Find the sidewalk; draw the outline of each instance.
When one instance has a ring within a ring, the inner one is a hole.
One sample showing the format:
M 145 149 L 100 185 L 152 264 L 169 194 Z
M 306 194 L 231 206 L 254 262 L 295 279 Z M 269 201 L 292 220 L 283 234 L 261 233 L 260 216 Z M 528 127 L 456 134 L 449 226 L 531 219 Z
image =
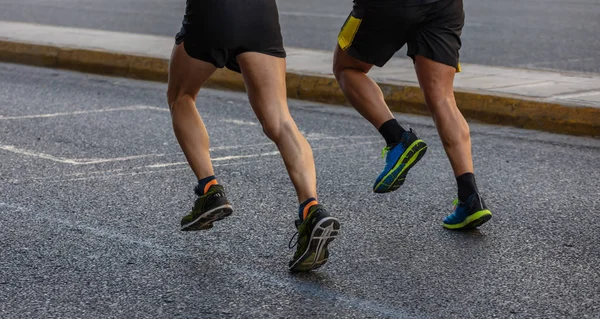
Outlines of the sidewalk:
M 458 105 L 467 118 L 487 123 L 513 126 L 566 134 L 600 136 L 600 75 L 562 72 L 541 71 L 462 64 L 463 72 L 457 74 L 455 85 Z M 166 81 L 169 56 L 174 42 L 173 37 L 166 37 L 83 29 L 68 28 L 0 21 L 0 61 L 11 62 L 160 81 Z M 348 104 L 331 73 L 332 52 L 287 48 L 288 54 L 288 66 L 287 83 L 289 97 L 336 104 Z M 427 114 L 410 59 L 395 58 L 383 69 L 374 69 L 370 74 L 380 85 L 392 110 L 406 113 Z M 240 90 L 245 90 L 240 75 L 222 69 L 209 81 L 212 87 Z

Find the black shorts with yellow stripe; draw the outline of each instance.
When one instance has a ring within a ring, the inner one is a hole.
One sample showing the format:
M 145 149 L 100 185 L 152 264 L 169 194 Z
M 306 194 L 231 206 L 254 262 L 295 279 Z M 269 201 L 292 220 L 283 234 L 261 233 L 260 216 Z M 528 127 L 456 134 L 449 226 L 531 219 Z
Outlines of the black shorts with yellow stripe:
M 399 50 L 408 43 L 407 55 L 413 58 L 417 55 L 454 67 L 460 72 L 459 55 L 459 50 L 461 46 L 461 35 L 464 22 L 463 0 L 442 0 L 416 5 L 408 5 L 404 0 L 355 0 L 353 9 L 343 26 L 338 37 L 338 45 L 350 55 L 364 62 L 382 67 Z

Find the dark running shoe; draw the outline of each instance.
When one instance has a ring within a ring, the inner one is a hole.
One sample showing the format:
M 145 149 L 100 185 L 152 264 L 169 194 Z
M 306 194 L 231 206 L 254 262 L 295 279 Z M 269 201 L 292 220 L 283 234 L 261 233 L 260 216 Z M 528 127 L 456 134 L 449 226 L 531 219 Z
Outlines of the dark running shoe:
M 223 186 L 217 184 L 210 187 L 207 193 L 197 198 L 191 212 L 182 218 L 181 223 L 181 230 L 184 231 L 205 230 L 213 227 L 213 222 L 220 220 L 232 214 L 232 207 L 226 197 Z
M 292 239 L 297 235 L 298 239 L 295 245 L 290 244 L 290 248 L 297 246 L 293 259 L 289 262 L 289 270 L 293 272 L 304 272 L 316 269 L 326 263 L 329 256 L 328 245 L 338 236 L 339 232 L 340 224 L 337 218 L 331 217 L 322 205 L 317 204 L 311 207 L 308 215 L 304 221 L 296 220 L 296 226 L 298 231 Z

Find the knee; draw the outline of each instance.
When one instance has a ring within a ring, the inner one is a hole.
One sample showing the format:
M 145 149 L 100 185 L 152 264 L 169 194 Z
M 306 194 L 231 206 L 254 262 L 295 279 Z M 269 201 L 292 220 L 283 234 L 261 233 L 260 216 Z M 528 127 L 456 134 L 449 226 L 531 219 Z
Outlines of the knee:
M 339 63 L 334 63 L 333 66 L 332 70 L 334 75 L 337 80 L 339 80 L 348 72 L 356 72 L 360 73 L 367 74 L 369 70 L 362 67 L 356 66 L 351 66 Z
M 339 80 L 339 79 L 342 75 L 344 70 L 345 70 L 345 67 L 342 66 L 337 63 L 334 63 L 333 66 L 332 70 L 335 77 L 335 78 Z
M 274 142 L 277 143 L 285 136 L 291 133 L 295 127 L 295 123 L 290 119 L 284 119 L 279 118 L 275 119 L 270 119 L 262 123 L 263 132 L 264 132 L 266 136 Z
M 169 89 L 167 92 L 167 100 L 169 107 L 171 111 L 179 105 L 180 105 L 184 103 L 186 104 L 191 101 L 191 102 L 195 102 L 195 96 L 192 94 L 175 90 Z
M 338 80 L 344 76 L 348 72 L 355 72 L 367 74 L 372 66 L 371 64 L 368 64 L 352 57 L 345 51 L 344 51 L 338 47 L 334 54 L 334 59 L 332 69 L 334 75 Z

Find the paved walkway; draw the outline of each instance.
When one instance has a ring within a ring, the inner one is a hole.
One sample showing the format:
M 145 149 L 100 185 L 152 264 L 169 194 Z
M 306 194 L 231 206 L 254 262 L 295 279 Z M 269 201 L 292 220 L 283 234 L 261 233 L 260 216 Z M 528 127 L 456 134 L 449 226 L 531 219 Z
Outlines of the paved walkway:
M 497 67 L 468 64 L 462 64 L 463 72 L 456 75 L 456 90 L 485 92 L 489 94 L 505 94 L 537 100 L 546 100 L 550 102 L 574 105 L 590 106 L 600 108 L 600 75 L 594 74 L 571 73 Z M 0 40 L 26 42 L 67 47 L 104 50 L 129 54 L 168 58 L 173 44 L 173 38 L 167 37 L 49 26 L 0 21 Z M 288 70 L 298 71 L 331 76 L 332 52 L 294 48 L 288 48 Z M 371 74 L 378 82 L 409 84 L 418 85 L 410 58 L 393 58 L 384 69 L 375 68 Z
M 467 119 L 488 123 L 573 135 L 600 136 L 600 74 L 569 73 L 463 64 L 463 72 L 456 75 L 455 96 L 460 110 Z M 175 39 L 169 37 L 60 27 L 0 21 L 0 61 L 35 65 L 165 82 L 168 75 L 168 60 Z M 332 52 L 292 48 L 287 48 L 288 53 L 287 86 L 289 98 L 301 99 L 339 105 L 348 103 L 332 74 Z M 388 105 L 392 111 L 428 115 L 422 93 L 418 86 L 412 63 L 409 58 L 395 58 L 383 69 L 376 68 L 369 73 L 381 87 Z M 241 91 L 245 89 L 242 78 L 237 73 L 220 70 L 212 77 L 206 86 Z

